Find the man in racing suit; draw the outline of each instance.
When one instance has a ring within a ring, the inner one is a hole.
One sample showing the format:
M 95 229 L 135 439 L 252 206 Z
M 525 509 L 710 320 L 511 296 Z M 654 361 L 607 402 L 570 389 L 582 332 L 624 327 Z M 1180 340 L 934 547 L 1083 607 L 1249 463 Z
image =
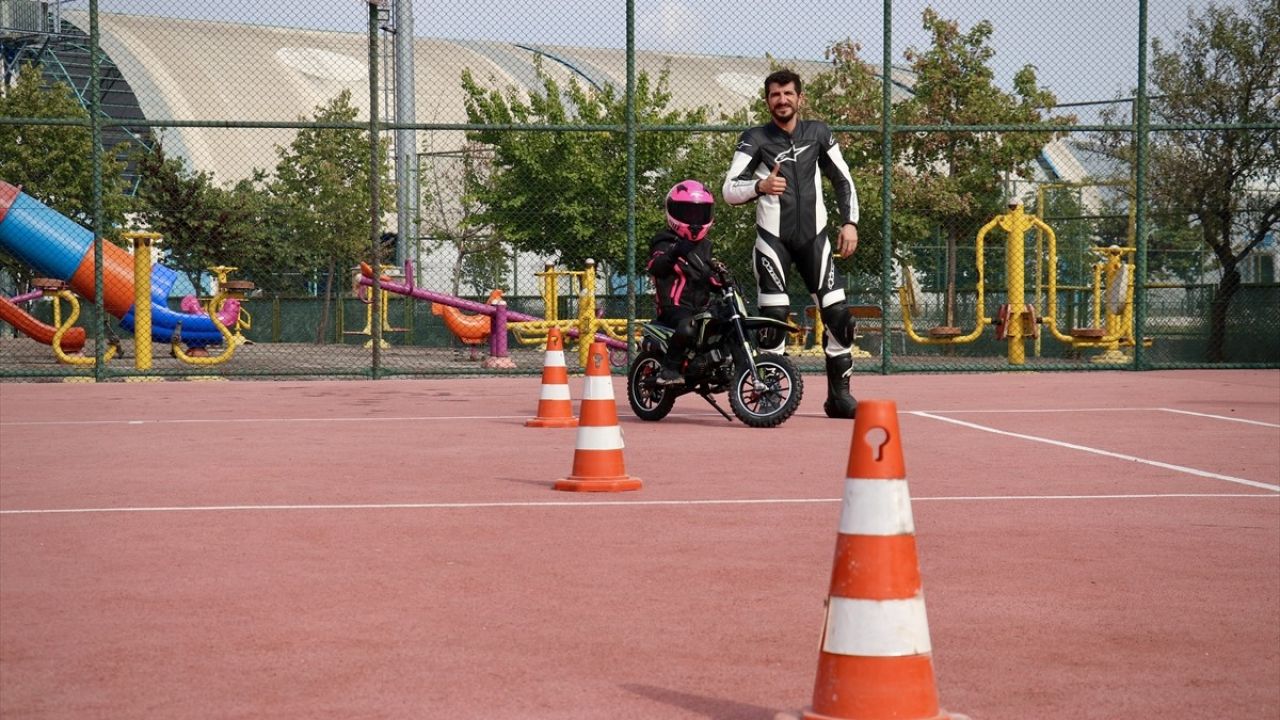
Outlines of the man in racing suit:
M 825 329 L 823 342 L 829 393 L 823 409 L 830 418 L 853 418 L 857 403 L 848 391 L 855 323 L 847 305 L 844 290 L 837 284 L 832 251 L 826 232 L 827 219 L 820 174 L 826 176 L 832 184 L 840 214 L 837 250 L 839 257 L 849 257 L 857 247 L 859 208 L 852 176 L 826 123 L 799 119 L 797 113 L 803 99 L 801 77 L 789 70 L 778 70 L 764 79 L 765 100 L 773 122 L 746 130 L 740 138 L 723 187 L 724 200 L 734 206 L 758 199 L 756 211 L 757 237 L 753 251 L 753 264 L 757 281 L 759 313 L 784 321 L 788 316 L 787 271 L 793 262 L 820 313 Z M 769 329 L 760 332 L 760 346 L 767 351 L 782 353 L 785 347 L 785 333 Z

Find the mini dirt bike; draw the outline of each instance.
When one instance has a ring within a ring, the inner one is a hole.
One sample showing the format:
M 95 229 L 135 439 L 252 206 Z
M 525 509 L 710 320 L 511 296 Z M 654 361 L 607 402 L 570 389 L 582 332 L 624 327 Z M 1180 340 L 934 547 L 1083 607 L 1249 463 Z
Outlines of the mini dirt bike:
M 642 420 L 657 421 L 667 416 L 679 396 L 689 393 L 698 394 L 728 420 L 734 419 L 714 400 L 713 395 L 728 391 L 732 413 L 747 426 L 764 428 L 778 426 L 792 416 L 799 406 L 803 395 L 803 379 L 792 360 L 786 356 L 760 352 L 755 343 L 756 331 L 766 327 L 794 333 L 798 328 L 780 320 L 748 315 L 739 290 L 722 262 L 713 261 L 713 273 L 719 283 L 707 310 L 695 317 L 694 336 L 682 367 L 684 385 L 660 385 L 656 382 L 673 328 L 652 321 L 643 327 L 639 352 L 630 364 L 627 383 L 628 399 L 633 412 Z

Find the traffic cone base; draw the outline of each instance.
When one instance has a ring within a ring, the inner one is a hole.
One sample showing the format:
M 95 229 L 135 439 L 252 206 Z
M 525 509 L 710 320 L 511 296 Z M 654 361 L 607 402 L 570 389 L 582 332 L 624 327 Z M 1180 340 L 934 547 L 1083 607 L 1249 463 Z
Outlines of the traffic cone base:
M 556 481 L 554 489 L 564 491 L 589 492 L 621 492 L 641 489 L 643 484 L 639 478 L 628 476 L 621 476 L 617 478 L 589 478 L 585 479 L 565 478 Z
M 579 424 L 576 418 L 560 418 L 544 419 L 534 418 L 526 421 L 525 425 L 528 427 L 557 428 L 575 427 Z

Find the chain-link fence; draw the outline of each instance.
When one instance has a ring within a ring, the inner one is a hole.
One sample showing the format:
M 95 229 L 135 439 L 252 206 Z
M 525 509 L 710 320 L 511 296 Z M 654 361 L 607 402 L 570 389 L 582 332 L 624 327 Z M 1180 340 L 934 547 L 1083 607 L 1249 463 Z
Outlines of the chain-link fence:
M 1280 20 L 1268 0 L 1210 3 L 886 2 L 882 8 L 824 3 L 586 2 L 415 4 L 411 0 L 236 3 L 0 0 L 0 50 L 4 61 L 0 121 L 0 374 L 3 378 L 179 376 L 372 376 L 539 372 L 548 327 L 567 331 L 572 365 L 576 338 L 605 338 L 623 363 L 639 324 L 656 311 L 646 266 L 651 238 L 666 225 L 663 200 L 673 183 L 695 177 L 720 196 L 743 130 L 773 122 L 763 99 L 765 76 L 785 66 L 803 78 L 800 117 L 827 123 L 856 187 L 856 210 L 842 207 L 829 180 L 820 189 L 833 244 L 840 224 L 856 211 L 858 250 L 833 265 L 849 303 L 882 308 L 881 319 L 861 320 L 852 350 L 858 372 L 1280 366 L 1280 289 L 1275 280 L 1280 196 Z M 755 307 L 758 236 L 758 199 L 733 207 L 719 199 L 710 238 Z M 793 322 L 787 350 L 809 371 L 823 367 L 822 317 L 795 264 L 786 279 Z M 801 248 L 801 222 L 784 194 L 776 233 Z M 745 178 L 765 178 L 773 157 Z

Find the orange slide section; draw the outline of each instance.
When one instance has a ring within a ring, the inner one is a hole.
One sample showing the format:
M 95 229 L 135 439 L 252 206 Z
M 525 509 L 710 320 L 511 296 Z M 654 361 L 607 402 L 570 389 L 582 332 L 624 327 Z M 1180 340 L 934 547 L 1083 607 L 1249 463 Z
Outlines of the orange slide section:
M 57 329 L 38 320 L 4 297 L 0 296 L 0 321 L 7 323 L 29 337 L 44 344 L 51 345 Z M 83 327 L 72 327 L 61 337 L 61 347 L 66 352 L 78 352 L 84 347 L 86 335 Z

